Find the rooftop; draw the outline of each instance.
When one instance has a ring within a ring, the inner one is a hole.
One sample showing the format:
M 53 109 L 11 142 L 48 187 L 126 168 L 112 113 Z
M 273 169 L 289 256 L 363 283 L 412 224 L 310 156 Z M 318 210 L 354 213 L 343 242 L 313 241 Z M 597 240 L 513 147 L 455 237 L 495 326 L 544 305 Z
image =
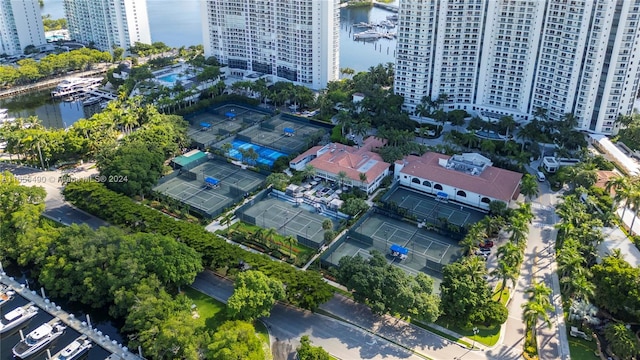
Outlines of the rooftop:
M 297 157 L 292 161 L 294 162 L 312 155 L 318 156 L 309 162 L 312 165 L 318 170 L 324 171 L 333 174 L 337 174 L 341 171 L 345 172 L 348 178 L 356 181 L 360 181 L 360 173 L 366 174 L 369 181 L 373 180 L 390 167 L 390 164 L 383 161 L 379 154 L 371 150 L 384 146 L 384 142 L 379 139 L 372 137 L 365 139 L 362 147 L 355 147 L 336 143 L 332 143 L 321 147 L 317 146 L 310 149 Z
M 451 186 L 455 188 L 472 192 L 504 201 L 509 202 L 518 189 L 522 174 L 492 166 L 490 160 L 478 154 L 464 154 L 451 157 L 446 155 L 433 152 L 429 152 L 421 156 L 410 155 L 396 163 L 400 165 L 404 165 L 400 172 L 409 175 Z

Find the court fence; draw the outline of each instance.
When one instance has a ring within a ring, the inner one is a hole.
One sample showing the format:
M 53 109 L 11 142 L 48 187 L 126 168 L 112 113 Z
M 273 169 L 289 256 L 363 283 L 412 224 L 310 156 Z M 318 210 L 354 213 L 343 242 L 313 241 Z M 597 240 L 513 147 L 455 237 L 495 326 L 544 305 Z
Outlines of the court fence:
M 267 197 L 271 191 L 270 187 L 259 192 L 249 201 L 236 209 L 234 213 L 238 219 L 253 225 L 258 225 L 255 217 L 247 215 L 246 212 L 248 209 L 255 205 L 255 203 L 261 201 Z
M 320 257 L 321 267 L 326 268 L 336 267 L 338 266 L 337 262 L 333 264 L 333 253 L 346 241 L 349 235 L 345 234 L 333 242 L 329 247 L 329 248 L 324 251 Z
M 462 226 L 449 222 L 448 219 L 435 216 L 427 216 L 425 219 L 422 214 L 418 214 L 412 209 L 400 206 L 393 201 L 389 200 L 395 191 L 400 187 L 399 182 L 395 182 L 380 200 L 381 206 L 374 205 L 373 210 L 377 213 L 396 219 L 406 221 L 417 224 L 419 220 L 424 220 L 428 228 L 434 230 L 439 233 L 455 240 L 460 240 L 465 236 L 468 230 L 468 226 Z M 401 188 L 411 190 L 404 187 Z

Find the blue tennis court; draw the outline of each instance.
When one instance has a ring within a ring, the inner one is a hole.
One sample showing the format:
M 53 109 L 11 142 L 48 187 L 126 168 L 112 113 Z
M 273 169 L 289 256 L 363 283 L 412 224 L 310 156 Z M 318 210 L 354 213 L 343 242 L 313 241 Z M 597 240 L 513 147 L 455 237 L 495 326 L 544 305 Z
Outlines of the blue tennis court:
M 246 151 L 252 148 L 259 156 L 256 163 L 268 165 L 270 168 L 278 158 L 283 157 L 288 155 L 281 152 L 267 148 L 262 146 L 236 139 L 231 142 L 233 148 L 229 152 L 229 156 L 237 160 L 242 160 L 242 155 L 240 150 Z

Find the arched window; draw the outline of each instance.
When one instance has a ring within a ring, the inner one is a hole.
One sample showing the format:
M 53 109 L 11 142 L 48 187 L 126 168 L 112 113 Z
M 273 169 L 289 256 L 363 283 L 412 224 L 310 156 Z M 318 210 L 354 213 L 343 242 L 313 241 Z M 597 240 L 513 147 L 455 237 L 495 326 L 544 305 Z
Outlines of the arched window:
M 422 185 L 427 187 L 431 187 L 431 183 L 430 182 L 425 180 L 426 181 L 423 181 Z
M 484 196 L 481 200 L 482 203 L 484 203 L 488 204 L 492 201 L 489 198 L 485 197 Z
M 462 197 L 466 197 L 466 192 L 462 191 L 463 190 L 458 190 L 456 194 L 458 196 Z
M 435 183 L 434 188 L 438 190 L 443 190 L 442 185 L 438 184 L 436 184 Z
M 412 183 L 420 184 L 420 180 L 417 178 L 413 178 L 412 181 Z

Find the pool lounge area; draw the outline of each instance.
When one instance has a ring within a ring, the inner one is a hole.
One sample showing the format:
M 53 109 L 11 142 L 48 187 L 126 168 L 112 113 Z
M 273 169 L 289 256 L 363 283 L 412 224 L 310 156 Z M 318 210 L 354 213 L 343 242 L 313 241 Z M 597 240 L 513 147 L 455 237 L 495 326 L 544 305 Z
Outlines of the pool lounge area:
M 240 152 L 241 149 L 246 151 L 251 148 L 256 152 L 259 156 L 257 160 L 257 164 L 263 164 L 272 167 L 274 163 L 278 158 L 287 156 L 287 154 L 274 150 L 258 145 L 239 140 L 233 140 L 231 144 L 233 148 L 229 152 L 229 156 L 237 160 L 242 160 L 242 156 Z

